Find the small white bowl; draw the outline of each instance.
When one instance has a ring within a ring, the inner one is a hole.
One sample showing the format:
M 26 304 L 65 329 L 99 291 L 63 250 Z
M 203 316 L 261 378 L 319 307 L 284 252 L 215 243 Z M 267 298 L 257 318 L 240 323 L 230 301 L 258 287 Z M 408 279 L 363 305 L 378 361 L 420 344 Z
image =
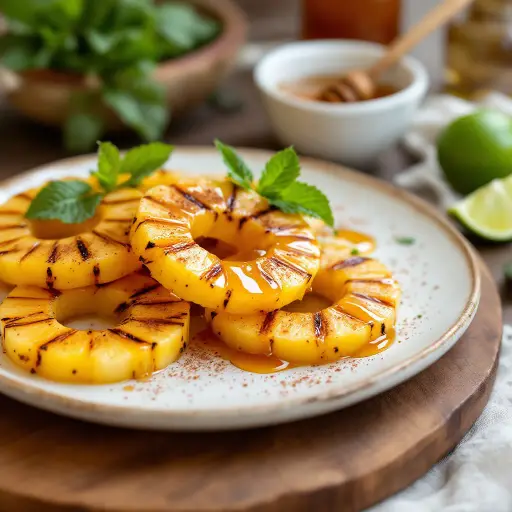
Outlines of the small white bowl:
M 427 91 L 429 82 L 427 72 L 421 63 L 414 58 L 406 57 L 382 77 L 382 82 L 396 87 L 398 92 L 389 96 L 369 101 L 349 104 L 332 104 L 301 99 L 282 89 L 282 85 L 316 75 L 339 75 L 350 69 L 368 67 L 384 53 L 384 47 L 378 44 L 356 41 L 317 40 L 296 42 L 281 46 L 267 54 L 257 65 L 254 74 L 255 81 L 262 94 L 264 104 L 276 134 L 284 145 L 293 145 L 301 153 L 339 161 L 357 167 L 364 167 L 372 163 L 382 151 L 398 141 L 405 132 Z

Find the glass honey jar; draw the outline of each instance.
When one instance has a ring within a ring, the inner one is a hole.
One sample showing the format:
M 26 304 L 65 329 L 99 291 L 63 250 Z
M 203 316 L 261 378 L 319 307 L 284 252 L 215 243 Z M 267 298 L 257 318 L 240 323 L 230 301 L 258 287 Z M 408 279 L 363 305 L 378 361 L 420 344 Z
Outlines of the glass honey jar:
M 401 17 L 401 0 L 302 0 L 302 38 L 307 39 L 358 39 L 387 44 L 393 40 L 399 33 Z
M 446 91 L 469 99 L 492 90 L 497 90 L 512 96 L 512 0 L 476 0 L 465 14 L 449 27 L 447 36 Z

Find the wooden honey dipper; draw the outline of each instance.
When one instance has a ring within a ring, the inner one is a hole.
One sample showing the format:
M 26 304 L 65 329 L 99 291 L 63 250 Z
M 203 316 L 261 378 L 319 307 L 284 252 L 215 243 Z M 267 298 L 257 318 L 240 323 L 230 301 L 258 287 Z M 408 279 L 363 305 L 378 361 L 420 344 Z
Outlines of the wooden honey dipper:
M 381 75 L 428 35 L 448 21 L 470 4 L 474 0 L 446 0 L 432 10 L 419 22 L 408 31 L 390 44 L 386 52 L 377 62 L 367 69 L 352 70 L 337 82 L 322 89 L 316 98 L 321 101 L 336 103 L 343 102 L 356 102 L 370 99 L 375 96 L 377 80 Z

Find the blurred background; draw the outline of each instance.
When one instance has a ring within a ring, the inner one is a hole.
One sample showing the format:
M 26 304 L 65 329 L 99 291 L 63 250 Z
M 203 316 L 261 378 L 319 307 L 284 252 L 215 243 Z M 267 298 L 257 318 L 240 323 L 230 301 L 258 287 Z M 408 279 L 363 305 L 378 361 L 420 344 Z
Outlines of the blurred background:
M 210 144 L 215 136 L 232 144 L 244 146 L 278 147 L 262 108 L 252 78 L 252 67 L 267 50 L 283 42 L 305 37 L 354 37 L 388 42 L 397 32 L 396 27 L 406 28 L 437 4 L 437 0 L 366 0 L 357 4 L 335 0 L 203 0 L 198 2 L 200 15 L 220 19 L 220 25 L 229 28 L 229 39 L 223 41 L 223 46 L 201 58 L 203 62 L 192 62 L 194 53 L 203 51 L 222 36 L 222 29 L 195 22 L 186 12 L 169 13 L 167 26 L 169 51 L 167 56 L 180 64 L 165 70 L 158 69 L 159 78 L 171 95 L 172 121 L 169 126 L 149 133 L 140 124 L 155 126 L 166 122 L 158 113 L 144 121 L 124 113 L 138 109 L 126 97 L 125 91 L 109 91 L 110 106 L 117 108 L 136 132 L 107 133 L 121 148 L 133 145 L 143 138 L 164 138 L 176 144 Z M 50 19 L 43 23 L 22 19 L 39 3 L 31 1 L 1 0 L 0 7 L 14 21 L 9 28 L 20 34 L 18 41 L 9 41 L 10 47 L 4 46 L 3 64 L 16 72 L 3 72 L 0 100 L 0 150 L 3 154 L 1 174 L 7 176 L 40 164 L 75 153 L 94 151 L 93 141 L 104 136 L 94 125 L 94 121 L 80 119 L 81 111 L 70 130 L 72 135 L 63 141 L 60 129 L 53 126 L 65 124 L 69 105 L 91 111 L 89 99 L 69 93 L 70 81 L 81 81 L 80 74 L 90 63 L 77 63 L 72 59 L 84 49 L 69 49 L 71 56 L 38 54 L 36 62 L 28 62 L 23 53 L 27 51 L 33 57 L 42 42 L 30 40 L 28 50 L 22 45 L 21 36 L 27 38 L 25 27 L 20 32 L 17 16 L 35 32 L 48 29 L 43 35 L 45 44 L 52 51 L 52 46 L 69 44 L 55 40 L 67 31 L 65 20 L 59 25 L 59 15 L 71 17 L 73 0 L 59 2 L 45 15 Z M 427 67 L 431 75 L 432 87 L 438 90 L 443 84 L 443 66 L 446 53 L 444 31 L 438 31 L 418 46 L 414 53 Z M 126 41 L 115 42 L 115 26 L 93 21 L 89 33 L 79 34 L 95 51 L 99 61 L 128 47 Z M 327 10 L 331 17 L 338 16 L 335 28 L 322 25 L 322 11 Z M 105 74 L 110 77 L 118 72 L 117 63 L 108 63 Z M 44 65 L 61 68 L 55 76 L 45 75 Z M 153 112 L 153 105 L 145 97 L 139 110 Z M 365 2 L 381 8 L 377 17 Z M 130 0 L 125 4 L 132 7 L 148 2 Z M 91 0 L 88 5 L 106 5 L 110 3 Z M 86 80 L 94 82 L 95 67 Z M 23 75 L 24 88 L 19 88 L 19 75 Z M 149 94 L 142 83 L 140 95 Z

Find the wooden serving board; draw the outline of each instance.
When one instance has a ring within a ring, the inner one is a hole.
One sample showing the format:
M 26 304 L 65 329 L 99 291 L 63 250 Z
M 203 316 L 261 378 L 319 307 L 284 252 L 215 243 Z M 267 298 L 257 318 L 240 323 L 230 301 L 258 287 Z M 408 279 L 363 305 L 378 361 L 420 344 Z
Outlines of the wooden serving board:
M 501 304 L 496 288 L 487 270 L 482 267 L 483 289 L 481 304 L 475 319 L 468 331 L 455 347 L 437 363 L 413 379 L 382 395 L 342 411 L 314 419 L 276 427 L 237 432 L 188 434 L 144 432 L 103 427 L 60 417 L 19 404 L 0 396 L 0 511 L 134 511 L 145 512 L 168 511 L 355 511 L 370 506 L 412 483 L 455 446 L 478 417 L 486 404 L 494 381 L 502 332 Z

